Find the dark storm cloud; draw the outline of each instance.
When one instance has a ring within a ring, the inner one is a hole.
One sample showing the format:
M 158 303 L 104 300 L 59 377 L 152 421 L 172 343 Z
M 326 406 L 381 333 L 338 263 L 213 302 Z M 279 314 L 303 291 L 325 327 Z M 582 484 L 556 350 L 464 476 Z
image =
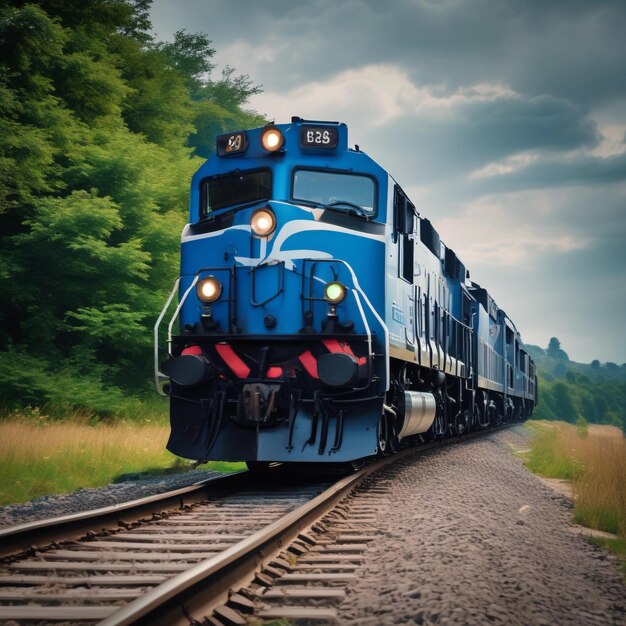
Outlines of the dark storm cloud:
M 543 0 L 403 1 L 384 3 L 377 0 L 316 0 L 300 3 L 287 0 L 267 0 L 263 2 L 223 0 L 189 0 L 183 4 L 155 0 L 152 16 L 156 28 L 166 36 L 181 26 L 193 32 L 203 27 L 220 52 L 239 42 L 245 42 L 254 47 L 265 44 L 277 54 L 275 58 L 258 63 L 255 80 L 285 90 L 312 78 L 324 79 L 346 68 L 386 62 L 402 67 L 420 84 L 468 85 L 498 77 L 517 91 L 534 95 L 549 93 L 589 104 L 626 94 L 626 73 L 623 68 L 626 55 L 626 2 L 619 0 L 558 0 L 547 2 Z M 163 27 L 169 20 L 176 21 L 176 28 Z
M 537 98 L 503 97 L 487 100 L 471 100 L 447 107 L 436 108 L 404 115 L 371 131 L 371 144 L 390 157 L 395 153 L 411 154 L 411 159 L 406 162 L 402 172 L 398 174 L 417 182 L 430 182 L 455 176 L 465 176 L 488 164 L 518 153 L 539 151 L 564 152 L 596 145 L 599 139 L 595 123 L 587 117 L 585 111 L 566 100 L 542 96 Z
M 541 158 L 512 172 L 493 176 L 474 182 L 468 191 L 478 194 L 489 193 L 506 192 L 527 189 L 598 185 L 603 185 L 626 181 L 626 152 L 615 156 L 601 157 L 589 155 L 572 155 L 561 159 L 549 158 Z

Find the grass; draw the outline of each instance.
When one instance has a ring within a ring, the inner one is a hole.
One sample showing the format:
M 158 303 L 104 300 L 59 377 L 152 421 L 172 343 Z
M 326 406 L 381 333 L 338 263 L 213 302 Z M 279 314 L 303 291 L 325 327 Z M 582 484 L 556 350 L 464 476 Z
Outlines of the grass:
M 535 433 L 526 465 L 532 471 L 543 476 L 571 480 L 575 504 L 574 519 L 580 525 L 618 535 L 617 539 L 594 540 L 609 547 L 626 562 L 626 440 L 621 430 L 613 426 L 581 425 L 574 426 L 563 422 L 529 422 L 529 426 Z
M 145 474 L 149 476 L 185 471 L 191 468 L 191 462 L 175 456 L 165 449 L 169 428 L 163 423 L 130 424 L 122 422 L 92 425 L 79 417 L 69 421 L 54 422 L 41 415 L 15 416 L 0 421 L 0 505 L 22 502 L 45 495 L 70 492 L 82 487 L 97 487 L 110 484 L 126 474 Z M 230 471 L 243 468 L 244 464 L 222 463 L 208 464 L 200 467 L 220 471 Z
M 576 448 L 571 445 L 570 437 L 563 437 L 570 425 L 563 423 L 539 422 L 529 422 L 528 425 L 535 433 L 531 448 L 525 465 L 534 473 L 549 478 L 558 478 L 571 480 L 582 472 L 583 466 L 575 452 Z M 575 444 L 582 443 L 575 440 Z

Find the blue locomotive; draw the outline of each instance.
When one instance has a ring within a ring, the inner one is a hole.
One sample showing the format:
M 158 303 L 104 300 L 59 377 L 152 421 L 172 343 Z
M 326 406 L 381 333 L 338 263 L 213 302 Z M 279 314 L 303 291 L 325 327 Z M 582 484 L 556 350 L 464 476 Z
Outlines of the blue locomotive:
M 293 118 L 292 122 L 218 136 L 215 154 L 197 172 L 192 179 L 189 222 L 182 232 L 181 273 L 155 327 L 155 376 L 158 389 L 170 397 L 171 431 L 167 449 L 180 456 L 198 460 L 244 460 L 251 465 L 266 462 L 346 462 L 392 451 L 407 443 L 492 426 L 530 416 L 536 400 L 535 368 L 514 324 L 485 290 L 469 280 L 469 273 L 454 251 L 444 245 L 432 224 L 419 213 L 395 180 L 363 151 L 349 148 L 346 124 Z

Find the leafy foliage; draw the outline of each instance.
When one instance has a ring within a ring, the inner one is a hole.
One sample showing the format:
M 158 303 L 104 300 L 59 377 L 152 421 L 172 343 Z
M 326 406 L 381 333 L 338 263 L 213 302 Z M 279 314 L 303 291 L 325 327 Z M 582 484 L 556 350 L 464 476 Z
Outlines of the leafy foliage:
M 549 342 L 549 344 L 546 351 L 548 356 L 552 358 L 561 359 L 566 361 L 569 360 L 568 355 L 562 350 L 560 342 L 556 337 L 552 337 Z
M 197 154 L 207 156 L 216 134 L 230 127 L 263 123 L 262 118 L 243 108 L 249 96 L 259 90 L 246 76 L 235 76 L 230 68 L 216 82 L 211 78 L 213 50 L 206 35 L 177 32 L 172 43 L 153 42 L 148 15 L 151 0 L 89 0 L 82 2 L 43 0 L 31 3 L 16 0 L 0 3 L 0 288 L 0 371 L 4 408 L 45 405 L 47 413 L 61 415 L 77 410 L 101 416 L 132 414 L 138 410 L 139 397 L 150 390 L 151 327 L 178 270 L 179 235 L 187 214 L 189 179 L 201 162 Z
M 596 359 L 590 364 L 577 363 L 569 360 L 562 349 L 559 340 L 552 337 L 548 349 L 544 350 L 536 346 L 527 346 L 537 366 L 539 394 L 539 402 L 533 414 L 534 419 L 563 420 L 573 424 L 587 422 L 591 424 L 607 424 L 616 426 L 626 431 L 626 368 L 621 368 L 609 363 L 602 365 Z

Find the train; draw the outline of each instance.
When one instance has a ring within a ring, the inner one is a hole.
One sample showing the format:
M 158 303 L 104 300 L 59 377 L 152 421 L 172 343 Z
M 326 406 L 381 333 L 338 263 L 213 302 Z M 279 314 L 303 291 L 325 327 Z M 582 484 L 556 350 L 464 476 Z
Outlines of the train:
M 290 122 L 218 135 L 215 152 L 192 177 L 189 220 L 182 231 L 180 273 L 154 327 L 154 377 L 158 392 L 169 397 L 171 431 L 166 447 L 176 455 L 197 461 L 244 461 L 253 469 L 272 463 L 349 463 L 391 453 L 408 445 L 525 419 L 531 415 L 538 395 L 535 366 L 514 323 L 486 289 L 471 280 L 469 270 L 428 219 L 421 215 L 396 180 L 357 145 L 349 148 L 347 124 L 293 117 Z

